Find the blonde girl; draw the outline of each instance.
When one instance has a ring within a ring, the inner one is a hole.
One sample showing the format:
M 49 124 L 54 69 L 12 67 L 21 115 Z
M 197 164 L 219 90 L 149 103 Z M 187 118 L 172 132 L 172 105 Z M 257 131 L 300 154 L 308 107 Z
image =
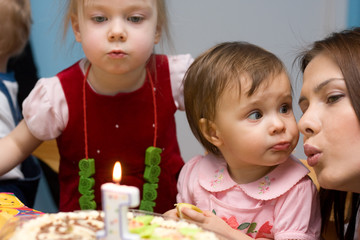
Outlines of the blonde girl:
M 165 0 L 70 0 L 68 4 L 68 11 L 65 17 L 65 25 L 71 23 L 76 41 L 81 44 L 86 57 L 53 77 L 41 79 L 23 104 L 24 121 L 7 137 L 0 141 L 1 161 L 1 173 L 4 173 L 20 162 L 38 146 L 42 141 L 56 138 L 61 158 L 59 171 L 60 191 L 60 211 L 71 211 L 79 209 L 101 208 L 100 185 L 112 181 L 112 170 L 115 162 L 120 161 L 122 165 L 122 184 L 136 186 L 140 189 L 142 198 L 140 208 L 151 211 L 164 212 L 172 207 L 177 193 L 176 186 L 177 176 L 183 164 L 177 141 L 174 114 L 177 109 L 183 109 L 181 80 L 191 61 L 191 57 L 187 55 L 169 56 L 153 54 L 154 45 L 160 42 L 163 30 L 167 28 Z M 157 160 L 154 166 L 145 164 L 145 152 L 150 146 L 150 156 L 161 157 L 160 164 Z

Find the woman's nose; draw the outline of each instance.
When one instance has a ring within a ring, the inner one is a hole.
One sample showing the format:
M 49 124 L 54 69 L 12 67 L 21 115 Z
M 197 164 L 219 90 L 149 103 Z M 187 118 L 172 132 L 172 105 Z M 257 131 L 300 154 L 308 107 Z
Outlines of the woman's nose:
M 308 108 L 306 112 L 303 114 L 298 123 L 298 127 L 300 131 L 305 137 L 309 137 L 319 132 L 320 126 L 317 115 L 312 112 L 310 108 Z

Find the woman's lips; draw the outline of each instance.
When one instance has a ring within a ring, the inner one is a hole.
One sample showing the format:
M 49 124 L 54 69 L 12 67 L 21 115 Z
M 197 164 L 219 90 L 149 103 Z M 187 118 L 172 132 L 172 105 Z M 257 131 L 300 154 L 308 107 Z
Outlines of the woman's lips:
M 304 147 L 304 152 L 307 157 L 307 161 L 310 166 L 314 166 L 318 163 L 320 156 L 321 158 L 322 153 L 317 148 L 312 146 L 308 144 L 305 144 Z

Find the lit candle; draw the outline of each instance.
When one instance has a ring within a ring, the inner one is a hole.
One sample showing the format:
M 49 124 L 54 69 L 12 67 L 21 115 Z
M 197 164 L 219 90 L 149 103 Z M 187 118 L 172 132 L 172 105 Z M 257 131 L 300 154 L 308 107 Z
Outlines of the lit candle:
M 112 240 L 124 240 L 139 239 L 141 238 L 137 235 L 129 233 L 128 228 L 128 221 L 127 217 L 128 207 L 137 207 L 139 204 L 139 189 L 135 187 L 131 186 L 120 185 L 121 177 L 121 167 L 120 162 L 116 162 L 114 167 L 113 176 L 113 181 L 116 183 L 106 183 L 101 186 L 102 196 L 102 207 L 105 214 L 105 232 L 99 233 L 98 235 L 101 239 Z

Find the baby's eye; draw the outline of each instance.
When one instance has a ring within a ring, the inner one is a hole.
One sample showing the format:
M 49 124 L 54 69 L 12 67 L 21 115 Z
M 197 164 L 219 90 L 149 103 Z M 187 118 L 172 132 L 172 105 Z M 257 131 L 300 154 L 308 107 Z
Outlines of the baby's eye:
M 280 113 L 283 113 L 284 114 L 288 112 L 290 108 L 289 105 L 285 104 L 281 106 L 280 109 Z
M 140 23 L 143 19 L 143 17 L 137 16 L 132 16 L 128 18 L 128 21 L 135 23 Z
M 109 20 L 105 17 L 103 16 L 96 16 L 92 18 L 95 22 L 99 23 Z
M 331 104 L 336 102 L 343 97 L 345 96 L 342 94 L 338 94 L 336 95 L 332 95 L 327 98 L 326 103 L 327 103 Z
M 253 112 L 247 117 L 252 120 L 257 120 L 261 118 L 262 116 L 262 114 L 260 112 L 256 111 L 257 112 Z

